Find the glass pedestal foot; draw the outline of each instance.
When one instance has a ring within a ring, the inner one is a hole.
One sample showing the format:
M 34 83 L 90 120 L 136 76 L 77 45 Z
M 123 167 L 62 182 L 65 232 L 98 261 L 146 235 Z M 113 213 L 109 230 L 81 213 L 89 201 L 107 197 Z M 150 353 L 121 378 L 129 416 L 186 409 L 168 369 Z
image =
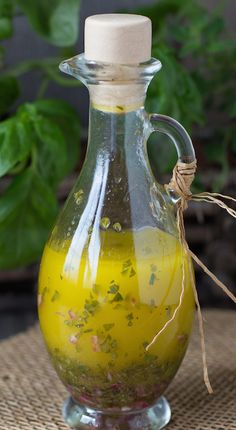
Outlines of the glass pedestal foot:
M 62 412 L 65 422 L 73 429 L 86 430 L 90 430 L 94 429 L 99 430 L 159 430 L 164 428 L 170 420 L 171 416 L 171 412 L 169 404 L 163 395 L 154 405 L 140 410 L 126 411 L 105 411 L 97 410 L 84 406 L 78 404 L 70 397 L 65 401 Z

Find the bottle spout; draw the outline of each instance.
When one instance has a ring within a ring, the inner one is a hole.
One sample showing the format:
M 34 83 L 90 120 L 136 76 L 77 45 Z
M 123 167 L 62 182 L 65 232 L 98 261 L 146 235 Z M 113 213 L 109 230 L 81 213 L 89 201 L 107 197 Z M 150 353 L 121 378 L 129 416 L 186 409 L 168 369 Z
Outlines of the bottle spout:
M 62 72 L 67 74 L 71 74 L 69 65 L 67 60 L 62 61 L 59 65 L 60 72 L 61 70 Z
M 59 68 L 61 72 L 65 73 L 74 77 L 77 79 L 80 79 L 79 68 L 77 63 L 78 61 L 78 55 L 67 60 L 62 61 L 59 65 Z

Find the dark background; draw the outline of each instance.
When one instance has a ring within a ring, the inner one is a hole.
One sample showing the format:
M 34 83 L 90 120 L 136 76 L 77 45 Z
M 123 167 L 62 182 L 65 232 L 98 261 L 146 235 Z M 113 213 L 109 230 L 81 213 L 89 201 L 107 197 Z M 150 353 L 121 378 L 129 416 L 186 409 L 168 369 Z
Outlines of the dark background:
M 230 287 L 234 288 L 234 277 L 236 265 L 234 242 L 231 246 L 224 247 L 225 242 L 235 241 L 236 227 L 233 221 L 222 216 L 220 211 L 210 208 L 204 209 L 192 204 L 186 216 L 187 234 L 192 248 L 200 256 L 207 249 L 204 255 L 210 265 L 212 260 L 216 261 L 215 273 Z M 1 273 L 0 278 L 0 338 L 6 337 L 26 328 L 36 320 L 36 304 L 37 266 L 32 266 L 23 277 L 20 270 L 7 274 Z M 7 65 L 13 65 L 23 59 L 38 58 L 55 55 L 58 49 L 47 43 L 33 32 L 24 16 L 17 16 L 14 23 L 15 29 L 13 38 L 5 42 L 5 47 L 7 51 Z M 80 35 L 77 47 L 78 53 L 83 51 L 83 26 L 85 18 L 90 15 L 98 13 L 115 12 L 120 9 L 154 2 L 150 0 L 102 0 L 82 1 L 80 21 Z M 46 96 L 64 99 L 68 101 L 78 109 L 79 114 L 82 125 L 83 147 L 85 152 L 88 115 L 88 94 L 85 88 L 68 89 L 60 87 L 55 84 L 50 83 Z M 206 306 L 233 307 L 232 303 L 220 292 L 215 292 L 217 287 L 197 271 L 197 278 L 201 303 Z M 38 72 L 25 75 L 21 79 L 23 96 L 19 99 L 18 104 L 25 100 L 34 100 L 37 89 Z M 231 32 L 235 31 L 236 0 L 232 0 L 227 3 L 225 10 L 225 19 Z M 201 1 L 211 9 L 220 3 L 214 0 Z M 72 185 L 76 175 L 72 175 L 68 184 Z

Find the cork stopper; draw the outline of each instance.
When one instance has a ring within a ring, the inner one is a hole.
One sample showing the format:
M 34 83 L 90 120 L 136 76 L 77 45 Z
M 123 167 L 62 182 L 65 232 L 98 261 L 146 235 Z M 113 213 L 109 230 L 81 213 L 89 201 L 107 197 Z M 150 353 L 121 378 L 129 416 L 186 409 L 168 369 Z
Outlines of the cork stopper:
M 151 57 L 151 40 L 152 36 L 151 23 L 150 19 L 142 15 L 126 14 L 101 14 L 88 17 L 85 22 L 85 59 L 90 60 L 118 64 L 136 64 L 148 61 Z

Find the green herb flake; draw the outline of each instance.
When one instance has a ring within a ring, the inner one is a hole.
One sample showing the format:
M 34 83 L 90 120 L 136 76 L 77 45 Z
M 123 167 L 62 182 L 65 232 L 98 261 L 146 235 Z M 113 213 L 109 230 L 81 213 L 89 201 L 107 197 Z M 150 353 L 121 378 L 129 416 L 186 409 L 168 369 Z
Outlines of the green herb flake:
M 130 259 L 126 260 L 123 264 L 123 269 L 130 268 L 128 267 L 132 266 L 132 263 Z
M 94 313 L 98 310 L 99 306 L 99 302 L 97 300 L 93 299 L 89 300 L 87 300 L 85 301 L 85 305 L 84 307 L 87 312 L 92 315 L 94 315 Z M 84 318 L 87 318 L 87 314 L 86 317 Z
M 110 219 L 107 217 L 103 217 L 102 219 L 101 217 L 100 223 L 100 227 L 105 230 L 107 230 L 109 228 L 110 224 Z
M 121 111 L 124 111 L 124 107 L 123 107 L 119 105 L 117 105 L 116 108 Z
M 84 192 L 81 188 L 78 192 L 74 193 L 75 204 L 76 203 L 78 205 L 80 205 L 83 199 Z
M 74 326 L 77 328 L 81 328 L 84 327 L 84 324 L 79 322 L 75 323 L 74 322 Z
M 49 288 L 48 287 L 44 287 L 42 291 L 42 295 L 44 298 L 45 294 L 47 294 L 49 292 Z
M 151 273 L 149 281 L 149 285 L 154 285 L 155 282 L 157 278 L 156 277 L 155 273 Z
M 115 310 L 123 308 L 122 307 L 122 305 L 118 303 L 112 308 Z
M 117 345 L 118 347 L 117 342 L 116 340 L 112 338 L 110 334 L 108 334 L 105 338 L 101 339 L 99 343 L 100 344 L 100 348 L 102 352 L 115 354 L 116 356 Z
M 100 294 L 99 293 L 99 285 L 95 284 L 93 284 L 92 289 L 93 293 L 96 295 Z
M 90 227 L 88 229 L 88 234 L 91 235 L 93 230 L 93 226 L 91 224 Z
M 115 324 L 113 323 L 109 323 L 111 324 L 103 324 L 103 326 L 105 330 L 105 331 L 109 331 L 113 328 Z
M 60 298 L 60 293 L 56 290 L 55 290 L 53 295 L 51 299 L 51 302 L 54 302 Z
M 116 281 L 112 280 L 110 284 L 109 291 L 108 289 L 108 294 L 116 294 L 119 290 L 119 285 L 114 282 Z
M 124 300 L 122 295 L 118 292 L 117 292 L 111 302 L 111 303 L 116 302 L 123 301 Z
M 87 328 L 89 329 L 83 330 L 83 333 L 89 333 L 93 331 L 93 329 L 91 328 Z
M 120 223 L 118 222 L 117 222 L 113 224 L 113 229 L 117 232 L 121 232 L 122 228 Z
M 128 326 L 132 326 L 133 324 L 133 320 L 134 318 L 133 313 L 130 313 L 126 315 L 126 319 L 128 320 Z
M 73 327 L 74 325 L 73 321 L 69 320 L 65 320 L 64 323 L 65 325 L 69 327 Z
M 129 270 L 129 267 L 126 268 L 121 271 L 121 274 L 124 275 L 128 274 Z
M 132 277 L 137 274 L 136 273 L 132 265 L 132 263 L 130 259 L 127 260 L 123 263 L 122 268 L 121 274 L 124 275 L 129 275 L 129 277 Z
M 136 273 L 134 269 L 132 267 L 130 271 L 129 277 L 132 277 L 136 275 Z

